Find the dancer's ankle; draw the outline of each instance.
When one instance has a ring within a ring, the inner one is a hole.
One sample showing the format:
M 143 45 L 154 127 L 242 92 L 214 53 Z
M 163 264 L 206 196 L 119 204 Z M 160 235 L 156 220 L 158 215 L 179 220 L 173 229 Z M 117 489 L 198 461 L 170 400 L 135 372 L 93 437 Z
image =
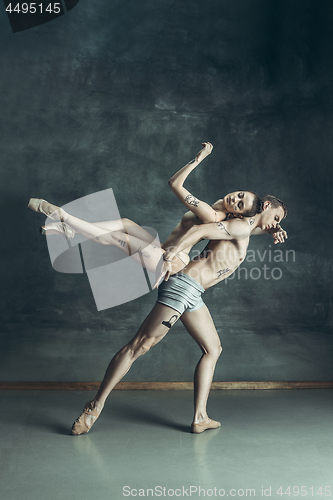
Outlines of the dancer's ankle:
M 207 421 L 209 417 L 208 416 L 206 412 L 202 412 L 195 414 L 193 421 L 193 424 L 196 424 L 201 423 Z
M 69 215 L 65 210 L 44 200 L 43 199 L 41 208 L 43 209 L 44 213 L 48 214 L 48 216 L 54 216 L 50 218 L 57 218 L 63 222 L 66 222 L 69 216 Z
M 104 406 L 104 402 L 99 401 L 99 400 L 94 399 L 90 402 L 92 403 L 92 407 L 98 411 L 98 412 L 102 411 L 102 410 Z

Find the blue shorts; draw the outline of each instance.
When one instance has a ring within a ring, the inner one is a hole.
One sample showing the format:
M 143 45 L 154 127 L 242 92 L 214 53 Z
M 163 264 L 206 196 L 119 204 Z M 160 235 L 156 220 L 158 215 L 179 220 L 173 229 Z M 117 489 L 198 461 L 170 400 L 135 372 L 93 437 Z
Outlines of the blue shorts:
M 192 312 L 199 309 L 205 305 L 201 296 L 205 289 L 195 280 L 186 274 L 180 273 L 169 277 L 168 281 L 163 281 L 158 290 L 158 295 L 157 302 L 172 308 L 181 314 L 185 312 Z

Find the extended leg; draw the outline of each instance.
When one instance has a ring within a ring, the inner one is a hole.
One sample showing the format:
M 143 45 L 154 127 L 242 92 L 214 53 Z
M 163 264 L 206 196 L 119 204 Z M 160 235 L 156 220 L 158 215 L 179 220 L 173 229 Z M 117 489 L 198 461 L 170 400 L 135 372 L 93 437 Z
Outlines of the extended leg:
M 69 214 L 65 222 L 77 232 L 103 245 L 112 245 L 117 247 L 128 255 L 133 257 L 138 263 L 152 272 L 156 272 L 156 268 L 161 258 L 164 251 L 161 247 L 153 244 L 154 237 L 133 222 L 132 225 L 126 222 L 132 222 L 124 218 L 125 224 L 121 229 L 121 220 L 115 221 L 105 221 L 101 226 L 96 223 L 89 223 Z M 136 236 L 129 233 L 131 233 L 138 235 Z M 118 231 L 115 227 L 119 227 Z
M 122 231 L 139 239 L 143 242 L 151 243 L 154 241 L 154 237 L 147 231 L 143 229 L 140 225 L 129 219 L 125 218 L 120 219 L 108 221 L 94 222 L 94 224 L 100 227 L 109 231 Z
M 88 223 L 87 222 L 72 216 L 69 216 L 66 221 L 67 224 L 81 234 L 82 234 L 103 244 L 108 244 L 107 238 L 103 239 L 98 238 L 100 231 L 95 232 L 91 225 L 95 226 L 96 228 L 105 230 L 101 233 L 106 235 L 115 232 L 122 232 L 132 236 L 141 241 L 141 247 L 146 243 L 150 244 L 154 241 L 155 237 L 132 220 L 126 218 Z M 86 224 L 90 224 L 90 226 L 86 226 Z
M 157 344 L 168 332 L 170 328 L 167 324 L 172 317 L 172 327 L 179 318 L 180 314 L 173 309 L 160 303 L 156 303 L 151 311 L 142 324 L 134 338 L 117 353 L 111 361 L 95 398 L 98 402 L 104 404 L 107 397 L 116 384 L 121 380 L 128 371 L 136 359 L 147 352 L 150 348 Z
M 182 314 L 181 320 L 189 333 L 198 344 L 202 350 L 203 354 L 197 365 L 194 376 L 194 402 L 195 408 L 193 424 L 201 424 L 208 420 L 207 410 L 206 409 L 207 401 L 213 378 L 216 363 L 222 351 L 219 337 L 208 309 L 205 305 L 196 311 Z
M 134 361 L 144 354 L 152 347 L 158 343 L 168 332 L 170 328 L 170 320 L 172 317 L 172 326 L 179 318 L 180 314 L 173 309 L 160 303 L 156 303 L 153 309 L 144 321 L 135 337 L 118 352 L 112 359 L 107 369 L 100 387 L 94 399 L 86 405 L 87 410 L 77 419 L 72 428 L 72 434 L 76 435 L 88 432 L 94 422 L 103 408 L 106 399 L 114 387 L 125 375 L 128 372 Z
M 93 223 L 88 222 L 73 216 L 69 214 L 63 209 L 44 200 L 34 199 L 30 199 L 28 207 L 35 211 L 47 215 L 53 219 L 59 219 L 64 222 L 77 232 L 102 244 L 113 244 L 110 240 L 109 235 L 113 232 L 118 231 L 126 233 L 133 236 L 141 241 L 142 246 L 146 243 L 151 243 L 154 241 L 154 237 L 133 221 L 125 218 L 108 221 L 104 221 Z
M 54 219 L 60 219 L 63 223 L 76 232 L 103 245 L 113 245 L 118 247 L 128 255 L 132 256 L 138 263 L 152 272 L 156 272 L 162 256 L 165 250 L 153 243 L 154 237 L 148 232 L 134 222 L 129 219 L 119 219 L 112 221 L 104 221 L 95 223 L 91 223 L 70 215 L 61 208 L 44 200 L 31 199 L 28 206 L 33 210 L 49 216 Z M 172 274 L 179 272 L 184 266 L 183 261 L 176 255 L 172 264 Z M 59 227 L 51 229 L 52 224 L 44 226 L 44 229 L 49 228 L 49 234 L 59 234 Z M 160 278 L 164 273 L 159 270 Z M 67 237 L 73 237 L 70 233 Z M 43 234 L 48 234 L 46 230 Z
M 77 232 L 103 245 L 112 245 L 117 247 L 135 260 L 141 265 L 150 271 L 155 273 L 158 264 L 164 251 L 161 247 L 147 242 L 149 236 L 151 243 L 154 238 L 144 230 L 140 231 L 140 226 L 136 226 L 136 234 L 142 233 L 145 239 L 143 240 L 126 232 L 124 228 L 123 229 L 115 230 L 116 227 L 121 225 L 119 220 L 114 224 L 110 224 L 111 220 L 104 225 L 108 227 L 101 227 L 95 223 L 90 223 L 68 214 L 67 213 L 66 223 Z M 115 229 L 110 230 L 111 226 Z
M 101 226 L 80 219 L 69 214 L 64 210 L 44 200 L 39 204 L 40 200 L 36 200 L 31 205 L 31 199 L 29 203 L 30 208 L 36 211 L 41 212 L 55 219 L 59 218 L 68 226 L 87 238 L 91 239 L 103 245 L 111 245 L 116 246 L 129 255 L 141 265 L 150 271 L 155 272 L 164 251 L 160 246 L 153 244 L 154 237 L 135 223 L 127 219 L 120 219 L 113 221 L 106 221 L 99 223 Z

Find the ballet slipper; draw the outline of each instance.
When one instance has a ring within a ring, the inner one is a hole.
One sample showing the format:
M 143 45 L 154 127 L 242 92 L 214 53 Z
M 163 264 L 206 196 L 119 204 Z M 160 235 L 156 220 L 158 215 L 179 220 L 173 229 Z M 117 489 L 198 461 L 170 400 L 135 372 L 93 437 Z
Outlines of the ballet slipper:
M 95 422 L 99 416 L 102 410 L 99 411 L 93 407 L 93 402 L 91 401 L 87 403 L 84 408 L 83 412 L 75 421 L 72 427 L 71 431 L 72 435 L 79 435 L 83 434 L 88 433 L 92 426 Z M 96 420 L 89 425 L 87 422 L 87 416 L 96 417 Z
M 54 220 L 58 220 L 60 219 L 63 223 L 67 220 L 69 215 L 62 209 L 60 207 L 56 207 L 56 208 L 57 209 L 52 212 L 48 213 L 42 208 L 42 204 L 43 202 L 47 204 L 52 206 L 50 203 L 43 199 L 30 198 L 28 205 L 28 208 L 38 213 L 41 213 L 50 218 Z
M 207 420 L 201 423 L 192 423 L 191 429 L 192 433 L 198 434 L 203 432 L 206 430 L 219 428 L 221 425 L 221 423 L 217 421 L 212 420 L 208 418 L 207 419 Z
M 49 235 L 59 235 L 66 238 L 67 239 L 73 239 L 75 235 L 76 234 L 74 229 L 73 229 L 67 224 L 63 222 L 60 222 L 56 223 L 51 223 L 44 226 L 41 226 L 40 230 L 41 234 L 48 236 Z

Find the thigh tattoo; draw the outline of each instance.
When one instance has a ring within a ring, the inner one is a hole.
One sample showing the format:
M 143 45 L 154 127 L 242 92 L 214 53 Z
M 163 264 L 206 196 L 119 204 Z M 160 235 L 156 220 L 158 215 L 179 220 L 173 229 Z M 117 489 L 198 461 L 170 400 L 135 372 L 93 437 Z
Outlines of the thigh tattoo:
M 162 325 L 163 325 L 169 328 L 170 329 L 177 320 L 179 316 L 177 315 L 173 315 L 170 319 L 169 321 L 162 321 Z

